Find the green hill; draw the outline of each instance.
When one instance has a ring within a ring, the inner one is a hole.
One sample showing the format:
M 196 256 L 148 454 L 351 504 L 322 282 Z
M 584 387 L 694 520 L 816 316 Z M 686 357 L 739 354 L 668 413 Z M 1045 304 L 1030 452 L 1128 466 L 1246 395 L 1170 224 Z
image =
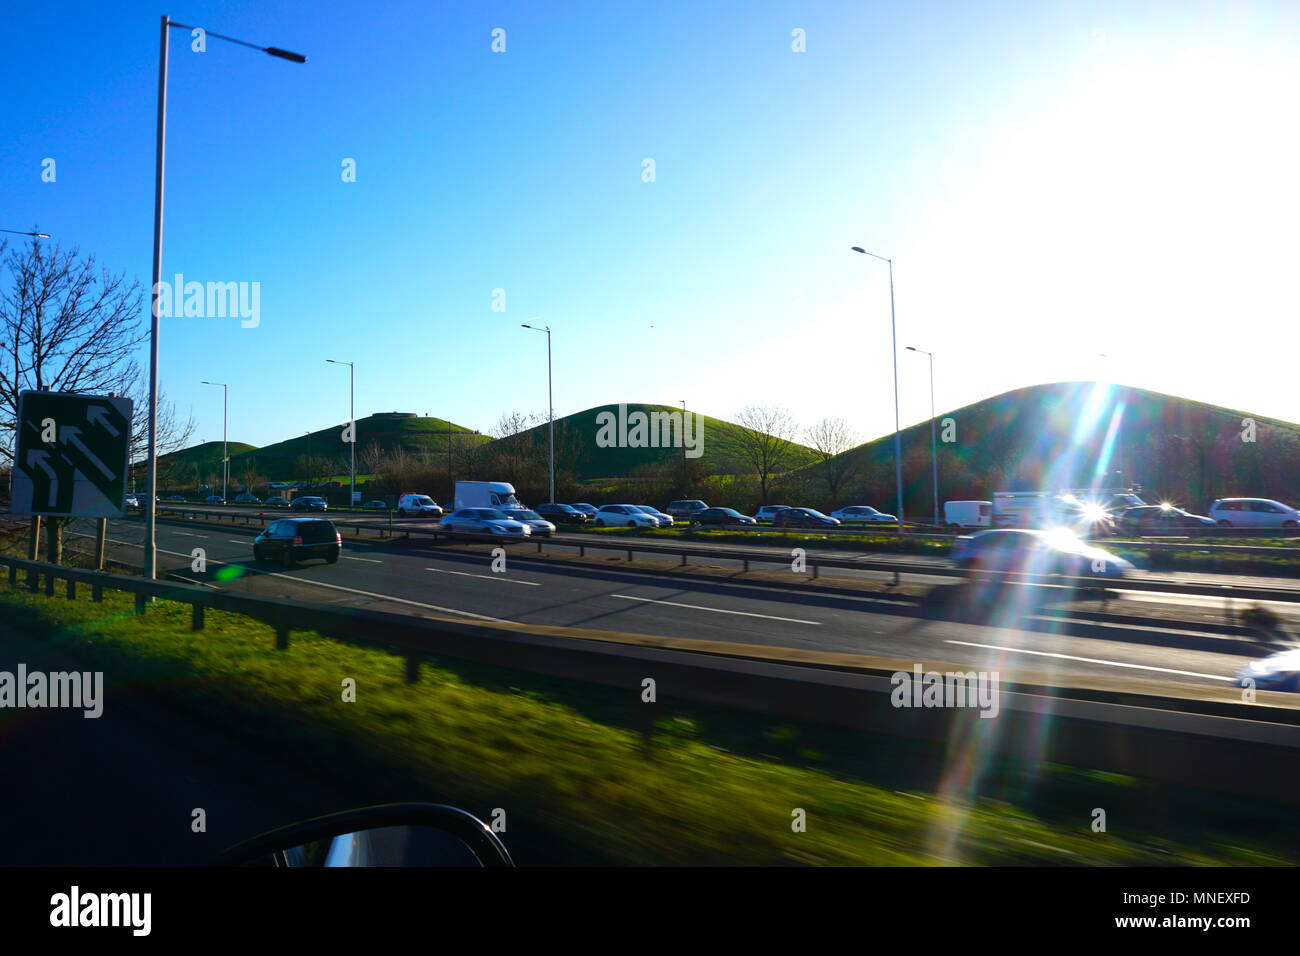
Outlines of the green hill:
M 1133 387 L 1083 382 L 1043 384 L 1014 390 L 938 415 L 940 500 L 987 499 L 996 491 L 1055 489 L 1140 484 L 1147 500 L 1167 500 L 1202 513 L 1216 497 L 1259 496 L 1294 502 L 1300 489 L 1300 425 Z M 895 500 L 893 433 L 802 470 L 796 477 L 811 489 L 825 488 L 825 477 L 839 470 L 845 475 L 839 502 L 863 501 L 892 512 Z M 927 420 L 902 431 L 905 508 L 909 515 L 928 515 L 932 509 L 930 424 Z
M 166 467 L 193 467 L 197 465 L 204 467 L 213 466 L 220 468 L 224 444 L 220 441 L 209 441 L 158 457 L 159 469 Z M 256 450 L 256 446 L 245 443 L 230 441 L 228 445 L 229 453 L 232 458 L 243 453 Z
M 630 403 L 597 406 L 555 420 L 557 471 L 569 472 L 582 480 L 628 476 L 643 472 L 648 468 L 679 463 L 684 458 L 680 428 L 682 409 L 671 406 L 652 404 Z M 696 467 L 708 474 L 734 474 L 748 471 L 737 455 L 736 440 L 743 430 L 736 424 L 693 412 L 695 424 L 684 433 L 688 452 L 698 449 L 701 454 L 689 456 L 697 461 Z M 544 423 L 493 442 L 485 451 L 502 450 L 525 451 L 546 457 L 549 425 Z

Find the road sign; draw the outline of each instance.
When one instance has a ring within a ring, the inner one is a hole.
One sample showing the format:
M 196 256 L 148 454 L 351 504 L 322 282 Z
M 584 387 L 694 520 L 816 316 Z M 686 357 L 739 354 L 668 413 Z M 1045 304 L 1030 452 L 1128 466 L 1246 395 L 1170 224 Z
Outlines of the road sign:
M 133 402 L 126 398 L 28 390 L 20 393 L 11 492 L 11 513 L 77 517 L 114 517 L 123 515 L 129 460 L 130 432 Z

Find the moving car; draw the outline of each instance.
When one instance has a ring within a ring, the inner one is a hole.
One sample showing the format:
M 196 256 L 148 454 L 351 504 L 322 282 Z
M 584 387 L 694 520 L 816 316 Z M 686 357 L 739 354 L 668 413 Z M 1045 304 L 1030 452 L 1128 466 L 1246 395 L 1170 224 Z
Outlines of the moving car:
M 638 510 L 635 506 L 627 504 L 618 504 L 601 506 L 593 523 L 598 527 L 613 526 L 646 527 L 656 528 L 660 526 L 659 519 L 651 515 Z
M 140 502 L 136 495 L 130 494 L 125 497 L 124 502 L 124 511 L 137 510 L 141 508 Z
M 1253 498 L 1229 498 L 1216 500 L 1207 515 L 1222 527 L 1243 527 L 1248 528 L 1271 527 L 1300 528 L 1300 511 L 1271 499 Z
M 716 526 L 757 525 L 757 518 L 744 515 L 734 509 L 722 507 L 712 507 L 696 513 L 690 520 L 691 527 Z
M 594 520 L 597 514 L 599 509 L 595 506 L 589 503 L 582 502 L 578 502 L 571 505 L 574 509 L 587 515 L 589 520 Z
M 1065 530 L 1049 531 L 1025 529 L 993 529 L 956 538 L 950 555 L 956 567 L 968 571 L 990 571 L 994 572 L 1123 578 L 1134 569 L 1132 563 L 1103 549 L 1092 546 Z
M 754 516 L 757 521 L 762 522 L 769 522 L 775 514 L 783 510 L 787 510 L 790 506 L 784 505 L 764 505 L 757 510 Z
M 832 512 L 830 516 L 845 524 L 897 523 L 897 516 L 889 514 L 885 514 L 870 506 L 862 505 L 848 506 Z
M 1119 532 L 1136 535 L 1175 535 L 1193 533 L 1216 526 L 1215 520 L 1209 517 L 1192 514 L 1182 509 L 1167 505 L 1146 505 L 1128 508 L 1115 516 L 1116 527 Z
M 773 526 L 778 527 L 833 527 L 840 526 L 840 520 L 826 515 L 814 509 L 796 507 L 787 509 L 777 513 L 773 519 Z
M 399 516 L 406 517 L 442 517 L 443 509 L 428 495 L 412 493 L 399 494 L 396 506 L 396 510 Z
M 533 510 L 524 508 L 501 508 L 500 510 L 509 518 L 527 526 L 533 535 L 550 536 L 555 532 L 556 526 Z
M 634 507 L 654 517 L 658 520 L 661 527 L 671 527 L 674 523 L 675 519 L 671 516 L 651 506 L 645 505 L 634 505 Z
M 521 539 L 531 535 L 531 529 L 527 524 L 510 518 L 505 512 L 495 508 L 467 508 L 455 510 L 442 519 L 441 530 L 501 539 Z
M 275 521 L 255 537 L 253 544 L 253 557 L 256 562 L 278 560 L 287 565 L 311 558 L 321 558 L 332 564 L 338 561 L 341 550 L 341 536 L 331 520 L 320 518 L 288 518 Z
M 707 505 L 704 501 L 697 499 L 684 499 L 671 502 L 664 511 L 677 520 L 688 520 L 695 514 L 706 509 Z
M 293 499 L 289 506 L 291 511 L 318 511 L 323 512 L 327 511 L 327 504 L 324 498 L 313 496 L 300 496 Z
M 1235 686 L 1282 692 L 1300 692 L 1300 648 L 1292 648 L 1249 663 L 1238 673 Z
M 287 499 L 281 496 L 272 496 L 267 498 L 265 504 L 269 506 L 287 506 L 289 503 Z
M 546 503 L 539 505 L 533 510 L 549 521 L 555 524 L 583 524 L 589 521 L 597 510 L 593 507 L 590 514 L 576 506 L 556 503 Z
M 261 499 L 250 493 L 242 493 L 234 498 L 234 503 L 239 504 L 261 504 Z

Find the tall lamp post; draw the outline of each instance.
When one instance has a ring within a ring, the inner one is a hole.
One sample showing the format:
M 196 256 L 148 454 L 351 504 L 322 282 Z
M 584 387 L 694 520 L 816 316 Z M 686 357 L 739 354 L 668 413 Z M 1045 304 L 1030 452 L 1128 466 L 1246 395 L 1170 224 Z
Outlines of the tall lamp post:
M 895 451 L 896 488 L 898 527 L 898 535 L 901 539 L 905 534 L 901 466 L 901 433 L 899 411 L 899 398 L 896 327 L 894 301 L 894 289 L 891 259 L 869 252 L 861 247 L 854 246 L 851 250 L 886 262 L 889 268 L 890 307 L 891 311 L 891 326 L 896 428 L 894 441 Z
M 553 503 L 556 499 L 555 492 L 555 462 L 552 369 L 551 331 L 548 326 L 539 328 L 523 323 L 523 328 L 547 333 L 548 381 L 548 410 L 549 432 L 549 501 Z
M 349 507 L 354 507 L 356 502 L 355 475 L 355 447 L 356 443 L 354 397 L 354 363 L 329 359 L 328 363 L 347 365 L 350 370 L 350 417 L 349 434 L 351 439 L 350 444 L 350 492 Z
M 147 445 L 147 497 L 145 509 L 144 562 L 144 576 L 152 580 L 156 575 L 157 546 L 156 535 L 157 453 L 157 414 L 160 323 L 159 319 L 162 260 L 167 79 L 170 28 L 194 31 L 194 27 L 174 22 L 164 14 L 160 24 L 160 51 L 157 108 L 155 195 L 150 340 Z M 306 57 L 277 47 L 265 47 L 208 31 L 206 36 L 254 49 L 295 63 L 306 63 Z
M 224 383 L 204 381 L 201 384 L 223 387 L 223 462 L 222 501 L 227 503 L 228 465 L 229 460 L 228 451 L 227 428 L 228 386 Z
M 22 235 L 37 238 L 52 238 L 49 234 L 35 232 L 4 229 L 0 229 L 0 232 Z
M 932 476 L 934 495 L 934 514 L 933 523 L 937 527 L 940 523 L 937 459 L 936 415 L 934 393 L 934 374 L 933 353 L 908 345 L 907 349 L 927 356 L 929 360 L 931 408 L 932 456 Z

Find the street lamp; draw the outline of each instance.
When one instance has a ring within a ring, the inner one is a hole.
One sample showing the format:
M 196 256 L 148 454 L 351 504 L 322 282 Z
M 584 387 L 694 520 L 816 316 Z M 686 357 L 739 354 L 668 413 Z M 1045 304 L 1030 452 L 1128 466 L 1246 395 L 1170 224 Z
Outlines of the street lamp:
M 934 494 L 934 525 L 938 526 L 940 522 L 937 461 L 936 417 L 934 394 L 934 376 L 933 353 L 908 345 L 907 350 L 927 355 L 929 359 L 931 406 L 932 457 L 932 475 Z
M 549 501 L 553 503 L 556 499 L 555 492 L 555 465 L 554 432 L 551 345 L 551 331 L 548 326 L 539 328 L 523 323 L 523 328 L 547 333 L 548 379 L 548 410 L 549 432 Z
M 223 473 L 222 496 L 223 502 L 227 502 L 228 464 L 229 460 L 228 453 L 227 428 L 228 386 L 224 383 L 204 381 L 201 384 L 223 387 Z
M 173 22 L 165 14 L 160 21 L 160 51 L 157 105 L 155 195 L 150 344 L 147 444 L 147 498 L 145 510 L 144 561 L 144 576 L 152 580 L 156 575 L 157 545 L 156 537 L 157 449 L 157 413 L 160 322 L 159 317 L 162 258 L 166 116 L 166 98 L 168 71 L 169 29 L 194 30 L 191 26 Z M 206 36 L 259 50 L 272 56 L 299 63 L 306 63 L 306 57 L 277 47 L 264 47 L 208 31 Z
M 52 238 L 49 234 L 35 232 L 21 231 L 5 229 L 0 229 L 0 232 L 15 234 L 39 238 Z
M 327 363 L 346 365 L 350 368 L 350 424 L 349 428 L 350 446 L 350 491 L 349 508 L 356 504 L 355 478 L 355 447 L 356 443 L 354 397 L 354 363 L 328 359 Z
M 892 260 L 868 251 L 861 247 L 853 246 L 851 250 L 886 262 L 889 268 L 890 305 L 891 309 L 891 326 L 896 425 L 894 442 L 895 450 L 898 533 L 900 538 L 905 535 L 904 520 L 901 457 L 901 436 L 900 431 L 897 349 Z

